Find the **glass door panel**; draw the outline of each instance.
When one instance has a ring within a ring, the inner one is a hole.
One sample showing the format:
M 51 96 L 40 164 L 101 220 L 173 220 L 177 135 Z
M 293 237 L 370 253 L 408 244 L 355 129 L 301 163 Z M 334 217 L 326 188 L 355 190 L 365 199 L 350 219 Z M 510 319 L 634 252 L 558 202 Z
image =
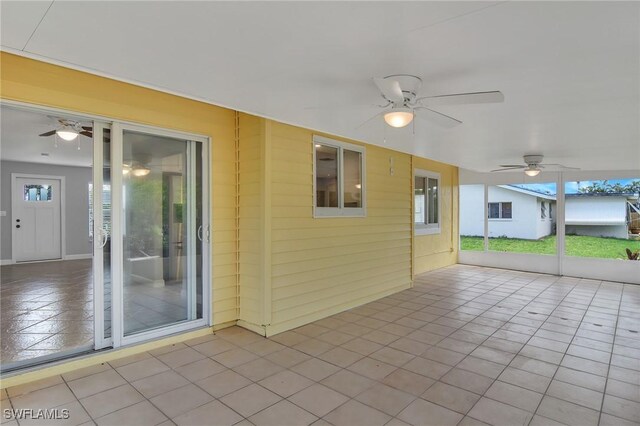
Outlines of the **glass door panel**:
M 130 130 L 124 130 L 122 134 L 122 216 L 121 220 L 122 244 L 122 302 L 123 336 L 128 336 L 184 322 L 203 318 L 202 305 L 203 296 L 202 277 L 202 242 L 205 231 L 202 225 L 202 143 Z

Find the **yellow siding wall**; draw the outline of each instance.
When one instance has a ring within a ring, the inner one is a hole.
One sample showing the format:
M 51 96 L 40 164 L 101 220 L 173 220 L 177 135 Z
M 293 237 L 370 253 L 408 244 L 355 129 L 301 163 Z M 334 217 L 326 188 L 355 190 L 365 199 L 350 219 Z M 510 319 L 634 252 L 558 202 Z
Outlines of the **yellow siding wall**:
M 213 316 L 215 325 L 237 320 L 236 291 L 236 223 L 235 212 L 236 194 L 235 151 L 235 112 L 230 110 L 164 93 L 2 52 L 0 58 L 0 96 L 4 99 L 64 109 L 81 113 L 91 114 L 210 136 L 212 140 L 212 166 L 213 181 L 212 190 L 213 220 Z
M 271 292 L 271 320 L 266 333 L 271 335 L 407 288 L 411 286 L 411 246 L 412 208 L 411 183 L 412 179 L 411 156 L 370 145 L 366 146 L 366 188 L 367 214 L 365 218 L 313 218 L 313 131 L 272 121 L 270 146 L 271 188 Z M 395 174 L 390 174 L 390 158 L 394 158 Z
M 413 168 L 431 171 L 441 174 L 441 180 L 439 184 L 441 209 L 441 234 L 415 236 L 413 247 L 414 256 L 413 271 L 414 275 L 457 263 L 459 241 L 458 236 L 458 168 L 447 164 L 441 163 L 418 157 L 413 157 Z

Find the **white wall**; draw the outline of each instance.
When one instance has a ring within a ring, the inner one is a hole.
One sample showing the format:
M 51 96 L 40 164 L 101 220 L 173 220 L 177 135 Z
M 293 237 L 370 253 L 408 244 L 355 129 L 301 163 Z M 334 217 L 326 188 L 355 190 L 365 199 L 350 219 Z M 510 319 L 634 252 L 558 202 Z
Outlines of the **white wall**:
M 609 237 L 623 239 L 628 239 L 628 229 L 627 225 L 566 225 L 566 235 L 577 235 L 599 237 Z
M 88 228 L 89 224 L 88 211 L 88 185 L 92 177 L 91 168 L 52 165 L 9 161 L 0 161 L 0 168 L 0 210 L 6 211 L 6 216 L 0 218 L 0 259 L 5 260 L 12 258 L 11 229 L 12 224 L 11 209 L 11 173 L 22 173 L 42 175 L 66 176 L 65 198 L 66 212 L 66 255 L 91 255 L 91 249 Z
M 551 234 L 553 221 L 548 215 L 546 219 L 541 219 L 540 208 L 541 200 L 534 196 L 496 186 L 489 186 L 488 191 L 489 202 L 512 202 L 512 219 L 489 219 L 489 237 L 498 237 L 505 236 L 509 238 L 538 239 Z M 460 189 L 460 234 L 468 236 L 482 236 L 484 232 L 484 189 L 482 185 L 462 185 Z M 549 201 L 546 200 L 548 210 Z

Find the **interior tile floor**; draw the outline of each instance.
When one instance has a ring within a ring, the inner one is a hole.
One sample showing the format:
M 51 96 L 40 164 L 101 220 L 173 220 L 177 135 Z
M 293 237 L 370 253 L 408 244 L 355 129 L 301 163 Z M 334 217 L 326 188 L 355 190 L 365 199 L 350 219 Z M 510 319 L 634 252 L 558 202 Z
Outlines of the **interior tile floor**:
M 413 288 L 267 339 L 237 327 L 181 343 L 2 391 L 2 408 L 67 408 L 71 417 L 64 424 L 261 425 L 483 425 L 628 425 L 640 423 L 640 286 L 486 268 L 458 265 L 418 276 Z
M 0 328 L 1 360 L 3 369 L 44 356 L 63 356 L 73 352 L 93 349 L 94 337 L 92 259 L 74 260 L 5 265 L 0 268 Z M 184 285 L 181 281 L 156 285 L 146 282 L 136 282 L 126 286 L 124 292 L 125 332 L 131 333 L 185 320 L 187 313 L 187 303 Z M 110 288 L 109 269 L 105 268 L 105 319 L 110 317 Z M 105 335 L 110 335 L 110 320 L 105 322 Z

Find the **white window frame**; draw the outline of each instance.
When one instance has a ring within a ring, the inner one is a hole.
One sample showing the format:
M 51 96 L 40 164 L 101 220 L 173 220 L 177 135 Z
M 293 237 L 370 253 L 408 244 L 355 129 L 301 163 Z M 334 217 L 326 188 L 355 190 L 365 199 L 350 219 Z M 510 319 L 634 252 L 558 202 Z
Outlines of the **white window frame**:
M 342 217 L 366 217 L 366 151 L 365 147 L 335 140 L 320 136 L 314 135 L 312 143 L 313 161 L 313 218 Z M 317 183 L 316 158 L 316 144 L 320 144 L 338 149 L 337 159 L 338 163 L 338 207 L 317 207 L 317 191 L 316 187 Z M 361 154 L 361 192 L 362 202 L 360 208 L 344 207 L 344 169 L 343 154 L 344 150 L 354 151 Z
M 438 218 L 438 222 L 433 224 L 419 224 L 415 222 L 415 211 L 413 211 L 413 217 L 414 231 L 415 235 L 432 235 L 441 233 L 441 225 L 442 217 L 441 212 L 442 208 L 441 195 L 441 174 L 439 173 L 421 169 L 414 169 L 414 177 L 412 185 L 415 185 L 415 178 L 429 178 L 437 180 Z M 427 204 L 428 200 L 426 192 L 425 193 L 425 217 L 428 217 L 428 208 Z M 415 188 L 414 186 L 413 195 L 413 209 L 415 209 Z
M 513 219 L 513 202 L 511 201 L 500 201 L 496 202 L 492 201 L 487 203 L 487 219 L 490 221 L 512 221 Z M 490 212 L 489 205 L 491 204 L 498 204 L 499 206 L 499 217 L 495 218 L 493 218 L 489 217 L 489 210 Z M 504 218 L 503 215 L 503 204 L 505 204 L 507 203 L 511 204 L 511 217 L 509 218 Z

